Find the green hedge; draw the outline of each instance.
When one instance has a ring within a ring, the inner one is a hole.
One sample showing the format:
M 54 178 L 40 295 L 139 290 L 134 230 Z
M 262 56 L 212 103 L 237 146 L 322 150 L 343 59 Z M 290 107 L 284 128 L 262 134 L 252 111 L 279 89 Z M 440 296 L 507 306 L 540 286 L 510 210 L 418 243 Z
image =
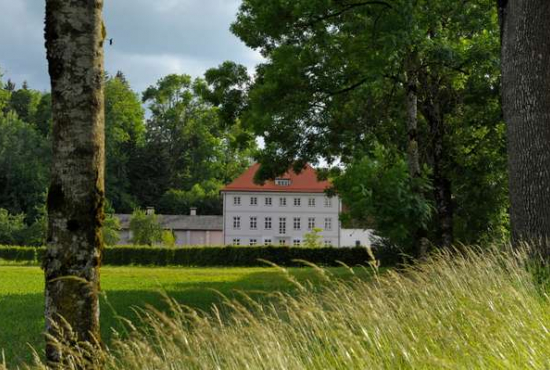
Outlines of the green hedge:
M 135 265 L 170 266 L 266 266 L 261 260 L 266 260 L 281 266 L 300 266 L 304 264 L 295 260 L 302 260 L 324 266 L 337 266 L 339 261 L 351 266 L 358 265 L 367 265 L 369 257 L 366 249 L 354 247 L 338 248 L 275 247 L 271 246 L 261 247 L 236 247 L 232 246 L 222 247 L 200 246 L 191 247 L 171 248 L 140 246 L 116 246 L 106 248 L 104 253 L 103 264 L 116 266 Z M 35 248 L 27 247 L 0 246 L 0 259 L 11 261 L 35 263 L 41 261 L 45 250 L 44 247 Z M 380 261 L 385 265 L 384 261 Z
M 46 248 L 40 247 L 29 247 L 7 246 L 0 246 L 0 259 L 9 261 L 22 262 L 36 263 L 42 260 L 43 254 Z

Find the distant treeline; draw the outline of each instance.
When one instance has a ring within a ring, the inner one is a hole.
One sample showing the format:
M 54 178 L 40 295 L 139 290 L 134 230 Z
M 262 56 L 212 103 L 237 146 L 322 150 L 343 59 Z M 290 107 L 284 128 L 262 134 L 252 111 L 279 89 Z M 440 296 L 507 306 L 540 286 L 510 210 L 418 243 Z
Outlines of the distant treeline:
M 250 164 L 255 145 L 254 137 L 239 126 L 226 127 L 221 124 L 216 108 L 202 97 L 205 81 L 184 75 L 169 75 L 150 87 L 140 96 L 134 92 L 123 74 L 119 72 L 114 76 L 107 76 L 105 83 L 106 161 L 106 193 L 109 212 L 130 213 L 136 208 L 154 206 L 159 212 L 173 214 L 188 214 L 190 206 L 197 207 L 200 214 L 222 214 L 219 189 L 238 175 Z M 18 86 L 8 79 L 4 82 L 0 73 L 0 210 L 0 243 L 33 244 L 39 243 L 45 227 L 45 203 L 49 180 L 51 153 L 52 108 L 50 93 L 34 90 L 26 83 Z M 150 112 L 146 118 L 144 104 Z

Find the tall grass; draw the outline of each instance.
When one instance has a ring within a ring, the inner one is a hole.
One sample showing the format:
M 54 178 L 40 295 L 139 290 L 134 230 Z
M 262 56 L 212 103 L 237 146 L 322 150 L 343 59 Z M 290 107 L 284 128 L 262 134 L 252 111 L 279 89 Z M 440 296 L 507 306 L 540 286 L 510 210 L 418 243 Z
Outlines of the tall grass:
M 550 302 L 527 268 L 527 259 L 525 251 L 507 252 L 492 250 L 482 252 L 472 250 L 464 252 L 443 252 L 431 257 L 423 263 L 399 272 L 389 271 L 370 281 L 355 279 L 344 281 L 333 278 L 321 270 L 329 283 L 319 286 L 300 285 L 298 295 L 278 294 L 267 303 L 227 301 L 224 310 L 230 311 L 228 316 L 221 313 L 207 314 L 187 309 L 172 302 L 170 315 L 151 309 L 142 312 L 143 323 L 131 331 L 129 338 L 118 340 L 103 357 L 108 369 L 412 369 L 550 369 Z

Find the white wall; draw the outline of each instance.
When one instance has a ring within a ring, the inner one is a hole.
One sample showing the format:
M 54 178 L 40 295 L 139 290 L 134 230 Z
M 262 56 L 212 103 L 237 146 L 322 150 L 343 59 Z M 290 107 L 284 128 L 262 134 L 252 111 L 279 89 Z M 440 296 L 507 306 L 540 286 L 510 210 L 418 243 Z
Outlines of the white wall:
M 178 230 L 174 232 L 176 239 L 176 244 L 184 246 L 187 245 L 223 245 L 222 231 L 216 230 L 211 230 L 207 231 L 203 230 Z
M 357 241 L 359 241 L 362 247 L 363 246 L 371 245 L 372 241 L 373 233 L 372 235 L 372 230 L 356 229 L 341 229 L 341 246 L 346 247 L 355 246 Z
M 224 244 L 232 244 L 234 239 L 240 239 L 240 245 L 249 245 L 251 239 L 256 239 L 258 244 L 264 244 L 265 239 L 271 239 L 272 243 L 278 245 L 280 240 L 285 240 L 288 245 L 293 245 L 294 239 L 303 242 L 304 234 L 308 232 L 308 218 L 315 218 L 315 226 L 324 230 L 320 234 L 324 241 L 328 241 L 334 246 L 339 246 L 339 237 L 340 225 L 339 220 L 340 202 L 337 196 L 330 198 L 330 207 L 325 206 L 325 193 L 252 192 L 235 192 L 224 192 Z M 286 234 L 279 234 L 279 217 L 286 217 Z M 240 217 L 241 223 L 239 230 L 233 227 L 233 217 Z M 250 217 L 257 217 L 257 229 L 250 229 Z M 265 217 L 271 217 L 273 226 L 270 230 L 265 228 Z M 294 217 L 300 218 L 300 230 L 294 230 Z M 331 230 L 325 230 L 325 218 L 331 219 L 332 226 Z M 240 205 L 234 205 L 234 197 L 240 197 Z M 286 198 L 286 206 L 280 206 L 280 198 Z M 251 197 L 257 197 L 257 205 L 251 204 Z M 300 206 L 294 206 L 294 198 L 300 199 Z M 271 206 L 266 205 L 265 201 L 267 197 L 271 197 Z M 315 205 L 310 207 L 308 199 L 315 199 Z

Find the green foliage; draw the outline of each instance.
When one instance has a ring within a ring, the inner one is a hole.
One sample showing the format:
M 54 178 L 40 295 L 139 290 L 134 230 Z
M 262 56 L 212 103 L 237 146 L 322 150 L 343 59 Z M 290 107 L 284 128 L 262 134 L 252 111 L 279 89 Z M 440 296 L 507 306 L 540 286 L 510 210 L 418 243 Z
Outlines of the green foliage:
M 28 226 L 23 234 L 23 239 L 20 243 L 24 245 L 37 246 L 44 245 L 47 237 L 48 217 L 46 208 L 45 204 L 38 207 L 36 220 L 32 224 Z
M 15 245 L 21 244 L 23 233 L 26 227 L 24 220 L 25 216 L 22 214 L 13 215 L 9 213 L 6 209 L 0 208 L 0 244 Z
M 34 123 L 39 132 L 41 132 L 43 136 L 49 136 L 53 127 L 52 110 L 51 93 L 44 93 L 41 97 L 36 110 L 33 120 Z
M 255 147 L 255 139 L 239 124 L 225 126 L 220 122 L 219 109 L 202 97 L 208 92 L 204 81 L 184 75 L 168 75 L 144 93 L 143 100 L 151 109 L 151 116 L 146 125 L 144 108 L 137 94 L 132 91 L 124 75 L 119 71 L 115 76 L 107 76 L 105 84 L 106 197 L 117 212 L 130 213 L 134 208 L 153 206 L 166 213 L 188 214 L 190 206 L 198 207 L 200 214 L 220 214 L 222 205 L 218 190 L 239 175 L 250 163 L 251 154 Z M 51 153 L 50 140 L 52 116 L 51 94 L 38 92 L 25 85 L 20 90 L 10 81 L 3 83 L 0 79 L 0 206 L 15 214 L 25 213 L 25 223 L 30 226 L 22 243 L 32 245 L 41 244 L 45 222 L 39 210 L 44 206 L 48 187 Z
M 362 248 L 302 247 L 304 248 L 271 246 L 267 247 L 233 246 L 222 247 L 202 246 L 170 248 L 164 248 L 156 246 L 109 246 L 104 251 L 102 264 L 107 265 L 122 266 L 126 265 L 187 266 L 265 266 L 267 261 L 282 266 L 304 266 L 299 260 L 325 266 L 339 266 L 342 262 L 350 266 L 361 265 L 367 265 L 370 258 L 366 249 Z M 11 246 L 0 246 L 0 259 L 11 261 L 15 258 L 19 261 L 40 261 L 44 252 L 45 248 L 30 248 Z M 395 263 L 394 257 L 381 254 L 376 259 L 382 258 L 381 262 L 385 266 Z
M 44 244 L 47 230 L 47 218 L 43 210 L 39 210 L 40 213 L 37 219 L 29 226 L 25 221 L 25 214 L 10 214 L 7 209 L 0 208 L 0 244 L 13 245 L 39 246 Z
M 238 120 L 242 113 L 246 109 L 247 99 L 247 90 L 251 82 L 246 67 L 242 66 L 230 61 L 226 61 L 216 68 L 209 69 L 205 74 L 205 80 L 209 86 L 204 86 L 201 90 L 202 96 L 213 105 L 219 108 L 218 112 L 222 122 L 227 125 L 233 125 Z
M 4 112 L 7 108 L 6 108 L 9 102 L 11 94 L 11 91 L 8 90 L 2 80 L 3 74 L 0 68 L 0 112 Z
M 22 88 L 14 91 L 11 94 L 9 102 L 7 109 L 17 114 L 20 119 L 28 123 L 33 122 L 34 117 L 37 111 L 37 108 L 40 102 L 42 95 L 41 93 L 35 90 L 28 89 L 26 82 L 24 82 Z
M 119 72 L 115 77 L 108 77 L 105 83 L 105 124 L 106 146 L 106 195 L 113 207 L 119 212 L 131 212 L 139 203 L 134 194 L 132 183 L 136 173 L 134 157 L 144 144 L 145 136 L 144 111 L 139 98 L 131 89 L 123 74 Z M 148 158 L 150 162 L 154 158 Z
M 26 213 L 28 223 L 34 222 L 38 215 L 37 208 L 45 203 L 45 196 L 49 179 L 49 163 L 51 155 L 51 150 L 47 141 L 32 125 L 19 119 L 15 113 L 11 112 L 5 115 L 0 112 L 0 206 L 8 210 L 12 213 Z
M 146 211 L 137 208 L 132 214 L 130 221 L 130 231 L 132 234 L 132 243 L 135 245 L 153 245 L 153 244 L 161 241 L 162 237 L 162 228 L 155 213 L 147 214 Z
M 111 213 L 107 213 L 103 224 L 102 231 L 104 241 L 107 246 L 113 246 L 117 244 L 120 240 L 120 236 L 119 232 L 121 229 L 120 220 Z
M 188 191 L 171 189 L 164 194 L 160 200 L 159 207 L 159 212 L 166 214 L 189 214 L 191 207 L 196 207 L 199 215 L 218 215 L 222 214 L 223 210 L 222 200 L 219 192 L 223 184 L 210 181 L 203 184 L 196 184 Z
M 322 232 L 322 228 L 312 228 L 314 229 L 304 234 L 304 244 L 303 242 L 304 247 L 309 248 L 318 248 L 322 247 L 322 236 L 318 233 Z
M 177 209 L 188 210 L 187 199 L 193 198 L 201 190 L 193 187 L 198 184 L 208 193 L 210 187 L 209 183 L 225 184 L 231 181 L 249 165 L 251 148 L 255 147 L 255 141 L 238 125 L 226 127 L 219 120 L 218 109 L 204 99 L 206 88 L 204 81 L 200 79 L 192 80 L 190 76 L 173 74 L 160 79 L 157 84 L 148 88 L 143 94 L 143 101 L 151 111 L 151 116 L 147 122 L 146 143 L 136 154 L 132 185 L 133 193 L 143 206 L 155 205 L 160 209 Z M 212 204 L 211 196 L 207 195 L 203 202 L 208 214 L 214 209 L 219 209 L 219 205 Z M 166 199 L 179 198 L 178 203 L 172 206 Z
M 262 164 L 261 179 L 274 177 L 293 165 L 299 167 L 305 162 L 316 162 L 322 157 L 329 163 L 336 157 L 343 166 L 354 165 L 378 143 L 403 154 L 407 152 L 408 136 L 406 106 L 406 87 L 413 74 L 418 80 L 414 88 L 418 99 L 418 133 L 416 137 L 421 166 L 427 166 L 433 179 L 442 179 L 433 185 L 450 184 L 451 202 L 443 207 L 454 214 L 455 241 L 469 243 L 507 235 L 507 206 L 504 125 L 500 116 L 499 30 L 496 8 L 491 0 L 464 3 L 448 0 L 425 2 L 401 0 L 347 3 L 339 1 L 307 0 L 268 2 L 257 0 L 244 0 L 231 30 L 249 46 L 261 52 L 266 61 L 258 66 L 253 82 L 241 86 L 245 101 L 239 117 L 245 127 L 250 127 L 264 139 L 265 146 L 257 156 Z M 440 229 L 437 216 L 428 223 L 430 238 L 435 242 Z M 434 192 L 419 192 L 427 201 L 441 202 Z M 397 224 L 396 234 L 406 234 Z M 236 68 L 221 68 L 227 74 Z M 415 60 L 413 67 L 408 67 L 408 60 Z M 233 81 L 240 81 L 235 71 Z
M 161 239 L 162 241 L 162 245 L 169 248 L 174 248 L 176 245 L 176 239 L 173 231 L 171 230 L 163 230 Z
M 378 235 L 390 241 L 390 243 L 406 250 L 410 250 L 414 241 L 414 232 L 419 224 L 426 228 L 430 222 L 433 211 L 433 206 L 423 195 L 413 191 L 413 186 L 423 192 L 428 193 L 431 189 L 429 180 L 425 177 L 411 180 L 409 176 L 405 159 L 399 154 L 394 153 L 378 145 L 371 155 L 363 157 L 350 165 L 342 175 L 335 179 L 334 184 L 348 210 L 342 217 L 350 217 L 362 223 L 364 227 L 374 228 Z

